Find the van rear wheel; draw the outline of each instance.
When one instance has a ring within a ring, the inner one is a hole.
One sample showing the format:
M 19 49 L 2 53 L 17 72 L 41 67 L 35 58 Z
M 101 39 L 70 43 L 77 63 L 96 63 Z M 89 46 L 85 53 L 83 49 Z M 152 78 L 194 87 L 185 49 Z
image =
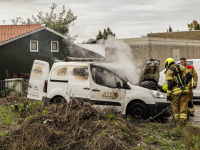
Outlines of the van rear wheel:
M 129 107 L 128 111 L 128 115 L 130 115 L 134 122 L 135 121 L 145 120 L 149 117 L 147 108 L 146 107 L 143 103 L 138 102 L 133 104 Z
M 61 97 L 57 97 L 53 98 L 52 102 L 55 103 L 59 104 L 60 103 L 66 103 L 67 102 L 65 98 Z

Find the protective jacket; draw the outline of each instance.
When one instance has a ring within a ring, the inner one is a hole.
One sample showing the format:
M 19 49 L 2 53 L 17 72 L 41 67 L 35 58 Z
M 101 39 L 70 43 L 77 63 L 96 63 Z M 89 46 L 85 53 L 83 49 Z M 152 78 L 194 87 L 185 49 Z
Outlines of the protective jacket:
M 179 79 L 179 75 L 177 78 L 174 74 L 174 71 L 172 70 L 174 70 L 178 67 L 180 67 L 181 74 L 182 74 L 184 78 L 185 78 L 185 77 L 189 72 L 189 71 L 186 67 L 182 66 L 178 66 L 177 64 L 172 64 L 168 70 L 167 70 L 166 74 L 166 78 L 167 92 L 167 96 L 171 96 L 172 94 L 174 95 L 178 95 L 182 92 L 182 88 L 181 90 L 180 86 L 177 85 L 177 79 Z M 189 93 L 189 85 L 187 82 L 185 86 L 185 90 L 184 88 L 183 93 Z M 181 83 L 184 84 L 185 84 L 185 83 Z
M 194 68 L 195 67 L 187 64 L 186 67 L 193 76 L 193 86 L 192 85 L 192 79 L 190 80 L 189 81 L 189 87 L 192 88 L 192 87 L 196 88 L 197 86 L 198 77 L 196 72 Z

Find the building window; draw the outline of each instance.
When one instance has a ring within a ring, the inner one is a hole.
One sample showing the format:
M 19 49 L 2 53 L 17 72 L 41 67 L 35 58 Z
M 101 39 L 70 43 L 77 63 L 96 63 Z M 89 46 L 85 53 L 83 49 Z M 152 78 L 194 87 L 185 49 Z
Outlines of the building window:
M 33 52 L 38 52 L 38 41 L 32 40 L 30 42 L 30 51 Z
M 59 50 L 59 45 L 58 41 L 51 41 L 51 52 L 58 52 Z

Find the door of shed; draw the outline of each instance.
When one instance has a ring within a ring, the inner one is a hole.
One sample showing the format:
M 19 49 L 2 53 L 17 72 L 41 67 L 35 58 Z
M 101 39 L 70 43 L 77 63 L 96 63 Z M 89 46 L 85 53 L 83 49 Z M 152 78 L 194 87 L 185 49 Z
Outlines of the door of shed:
M 178 61 L 180 61 L 180 49 L 173 49 L 173 58 L 175 62 Z

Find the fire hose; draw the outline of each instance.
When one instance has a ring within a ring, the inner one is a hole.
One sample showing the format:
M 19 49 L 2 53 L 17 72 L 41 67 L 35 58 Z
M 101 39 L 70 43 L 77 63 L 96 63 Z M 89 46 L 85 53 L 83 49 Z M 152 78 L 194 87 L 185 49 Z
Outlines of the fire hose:
M 186 81 L 185 83 L 181 92 L 173 103 L 170 104 L 170 105 L 161 112 L 158 114 L 152 117 L 147 118 L 149 119 L 139 121 L 131 122 L 128 123 L 132 124 L 141 123 L 152 120 L 156 118 L 165 112 L 174 105 L 174 102 L 175 104 L 178 99 L 179 99 L 183 92 L 185 88 L 186 84 Z M 186 78 L 184 79 L 186 80 Z
M 147 118 L 149 119 L 134 122 L 127 122 L 131 124 L 141 123 L 152 120 L 155 118 L 157 118 L 157 117 L 165 112 L 174 105 L 175 102 L 176 103 L 178 99 L 179 99 L 183 92 L 185 88 L 186 84 L 186 81 L 185 83 L 181 92 L 173 103 L 171 103 L 171 105 L 170 105 L 166 108 L 164 109 L 166 110 L 164 110 L 158 114 L 152 117 Z M 142 130 L 144 132 L 158 138 L 169 144 L 172 149 L 175 150 L 175 149 L 169 142 L 162 138 L 156 135 L 150 133 Z M 186 80 L 186 78 L 184 79 Z

